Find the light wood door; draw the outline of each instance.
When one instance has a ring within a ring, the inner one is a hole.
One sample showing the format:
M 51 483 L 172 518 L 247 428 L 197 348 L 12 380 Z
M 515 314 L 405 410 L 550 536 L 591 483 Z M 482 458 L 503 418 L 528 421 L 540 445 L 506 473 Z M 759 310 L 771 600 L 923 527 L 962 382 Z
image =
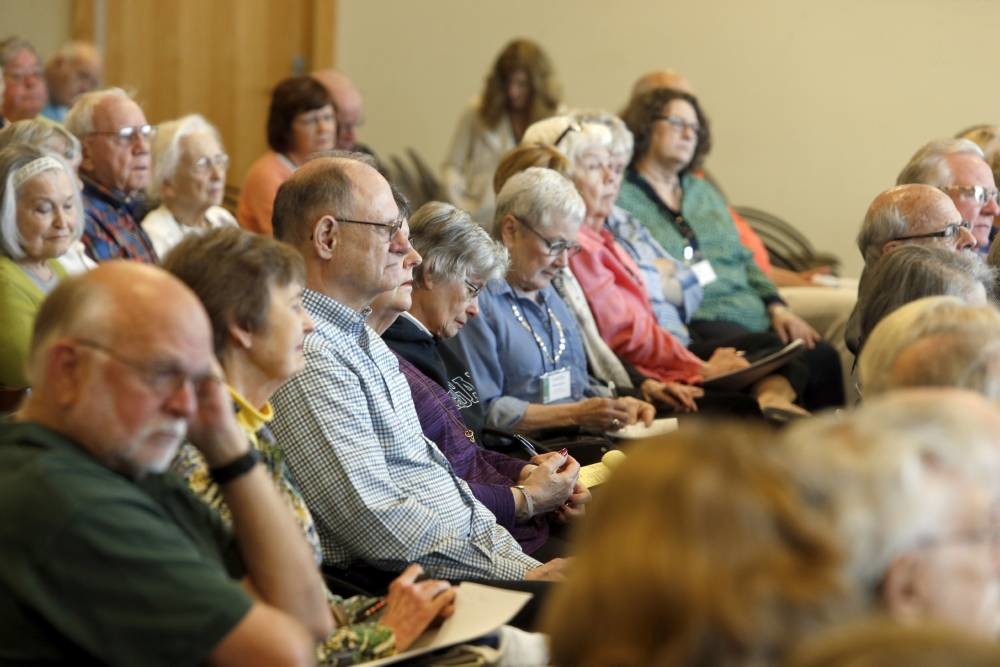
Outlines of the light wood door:
M 133 93 L 152 124 L 198 112 L 219 128 L 232 161 L 227 180 L 232 185 L 240 185 L 251 162 L 266 150 L 266 120 L 271 88 L 285 77 L 333 65 L 336 0 L 77 0 L 74 7 L 74 38 L 103 41 L 106 84 L 123 87 Z

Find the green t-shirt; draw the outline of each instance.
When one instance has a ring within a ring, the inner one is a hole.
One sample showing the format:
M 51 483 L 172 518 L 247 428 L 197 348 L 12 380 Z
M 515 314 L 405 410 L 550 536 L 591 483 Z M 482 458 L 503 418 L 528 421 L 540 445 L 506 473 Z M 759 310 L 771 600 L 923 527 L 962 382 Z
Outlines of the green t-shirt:
M 150 475 L 136 482 L 105 468 L 65 437 L 35 423 L 0 423 L 0 665 L 87 664 L 134 665 L 192 665 L 202 663 L 217 644 L 248 612 L 253 602 L 237 580 L 243 573 L 234 541 L 215 514 L 190 493 L 182 482 L 170 475 Z

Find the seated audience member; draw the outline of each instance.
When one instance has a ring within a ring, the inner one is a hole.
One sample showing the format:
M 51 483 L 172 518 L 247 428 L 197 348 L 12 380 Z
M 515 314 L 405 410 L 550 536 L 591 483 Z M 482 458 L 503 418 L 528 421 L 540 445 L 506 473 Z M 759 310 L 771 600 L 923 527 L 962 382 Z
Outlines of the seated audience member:
M 576 240 L 585 211 L 585 203 L 567 179 L 552 170 L 533 167 L 510 178 L 498 195 L 493 235 L 509 250 L 510 264 L 505 279 L 489 281 L 479 296 L 480 316 L 467 321 L 464 329 L 447 343 L 459 349 L 469 361 L 472 376 L 486 411 L 486 425 L 493 428 L 531 432 L 543 429 L 583 426 L 603 430 L 615 430 L 639 420 L 649 423 L 655 412 L 651 405 L 630 397 L 614 398 L 608 388 L 590 381 L 586 357 L 575 319 L 550 283 L 557 272 L 568 265 L 569 256 L 579 250 Z
M 612 349 L 639 372 L 660 382 L 669 408 L 681 411 L 698 409 L 697 399 L 715 409 L 727 409 L 728 397 L 713 393 L 707 400 L 693 384 L 750 365 L 737 350 L 761 354 L 779 349 L 783 342 L 771 333 L 747 333 L 728 338 L 692 343 L 686 324 L 703 297 L 695 272 L 666 253 L 637 218 L 613 205 L 621 184 L 621 175 L 631 155 L 631 135 L 619 120 L 603 112 L 581 112 L 571 116 L 558 116 L 535 123 L 526 134 L 526 140 L 552 144 L 557 142 L 571 164 L 570 176 L 586 205 L 586 215 L 578 238 L 582 250 L 569 259 L 572 273 L 580 283 L 599 330 Z M 755 384 L 751 391 L 763 408 L 802 413 L 792 402 L 805 386 L 809 371 L 801 360 L 791 362 L 779 375 L 772 375 Z M 734 396 L 729 408 L 742 412 L 744 401 Z M 623 242 L 616 240 L 614 230 L 623 233 Z
M 912 245 L 900 248 L 881 257 L 867 273 L 865 289 L 859 296 L 860 344 L 862 348 L 874 328 L 882 319 L 901 306 L 923 297 L 934 296 L 953 296 L 973 305 L 986 305 L 992 292 L 996 272 L 972 254 L 957 254 L 940 247 Z
M 859 358 L 858 367 L 859 382 L 865 396 L 875 396 L 894 389 L 915 386 L 948 386 L 968 389 L 994 399 L 1000 398 L 1000 315 L 992 305 L 972 305 L 951 295 L 918 299 L 899 308 L 887 316 L 875 326 Z
M 38 117 L 31 120 L 23 120 L 12 123 L 0 130 L 0 149 L 10 145 L 23 144 L 36 148 L 47 154 L 62 160 L 70 167 L 74 178 L 78 180 L 77 172 L 81 159 L 81 149 L 79 141 L 62 125 L 43 117 Z M 58 260 L 69 274 L 78 274 L 93 268 L 97 265 L 86 253 L 86 249 L 79 237 Z M 81 215 L 78 225 L 82 235 L 83 219 Z
M 375 299 L 369 325 L 386 340 L 392 325 L 400 322 L 396 339 L 408 353 L 400 353 L 390 344 L 399 359 L 400 370 L 407 379 L 424 435 L 437 444 L 459 476 L 468 483 L 474 495 L 494 514 L 499 524 L 509 530 L 527 554 L 561 555 L 566 543 L 549 537 L 548 518 L 564 521 L 580 514 L 591 493 L 577 480 L 579 465 L 571 456 L 555 452 L 535 457 L 531 463 L 477 446 L 476 432 L 464 423 L 453 395 L 444 390 L 448 383 L 446 371 L 433 381 L 421 368 L 436 371 L 446 370 L 436 340 L 453 337 L 464 325 L 465 321 L 478 315 L 477 293 L 488 280 L 502 278 L 507 266 L 507 251 L 471 220 L 467 213 L 449 204 L 431 202 L 422 206 L 410 220 L 413 256 L 423 258 L 418 267 L 404 258 L 403 282 L 395 289 L 384 293 Z M 410 363 L 410 357 L 418 357 L 418 363 Z M 415 297 L 418 284 L 422 295 Z M 415 309 L 419 316 L 408 315 Z
M 92 43 L 76 41 L 67 44 L 58 50 L 48 61 L 45 66 L 45 74 L 49 95 L 49 104 L 40 112 L 44 117 L 59 123 L 63 122 L 69 109 L 80 95 L 96 89 L 100 86 L 102 76 L 102 63 L 100 54 Z
M 670 89 L 657 89 L 633 99 L 623 117 L 635 140 L 635 151 L 616 203 L 641 221 L 666 252 L 698 270 L 705 296 L 688 324 L 694 341 L 720 339 L 748 332 L 774 331 L 784 343 L 802 338 L 807 348 L 802 358 L 810 370 L 802 398 L 807 405 L 826 406 L 843 404 L 844 397 L 840 360 L 835 350 L 807 323 L 788 309 L 773 283 L 760 270 L 749 251 L 741 243 L 726 202 L 719 191 L 696 173 L 711 144 L 707 123 L 695 97 Z
M 226 172 L 230 157 L 224 152 L 218 131 L 200 115 L 189 115 L 180 119 L 160 124 L 153 145 L 153 173 L 150 191 L 163 202 L 142 220 L 141 224 L 161 258 L 187 235 L 212 228 L 236 224 L 236 220 L 221 204 L 224 194 Z
M 328 92 L 334 107 L 336 119 L 336 134 L 335 147 L 339 150 L 361 152 L 374 157 L 373 150 L 358 141 L 357 130 L 363 123 L 363 99 L 360 91 L 350 78 L 343 73 L 335 69 L 326 69 L 313 72 L 311 76 L 322 84 Z
M 270 150 L 256 160 L 250 167 L 241 189 L 237 212 L 238 223 L 247 230 L 268 235 L 272 234 L 272 212 L 276 193 L 280 185 L 314 153 L 331 149 L 335 146 L 337 127 L 334 107 L 329 94 L 322 84 L 308 75 L 284 79 L 273 89 L 267 120 L 267 142 Z
M 501 157 L 519 143 L 525 131 L 532 123 L 556 113 L 561 105 L 561 92 L 550 58 L 539 45 L 526 39 L 516 39 L 507 44 L 498 56 L 486 78 L 482 94 L 471 102 L 461 115 L 442 168 L 442 180 L 452 203 L 467 211 L 482 225 L 494 220 L 494 191 L 489 187 Z
M 921 184 L 909 184 L 891 188 L 877 195 L 868 208 L 857 237 L 857 245 L 864 261 L 858 292 L 865 292 L 867 271 L 882 255 L 906 244 L 937 245 L 954 252 L 973 251 L 976 245 L 970 223 L 963 219 L 952 201 L 936 188 Z M 856 305 L 847 324 L 845 337 L 848 349 L 857 354 L 860 347 L 860 310 Z
M 34 47 L 27 41 L 16 36 L 0 41 L 0 69 L 3 73 L 4 83 L 2 105 L 0 109 L 0 117 L 8 122 L 35 118 L 47 103 L 48 97 L 41 61 Z
M 13 145 L 0 150 L 0 284 L 0 387 L 20 389 L 29 385 L 25 370 L 34 319 L 42 300 L 67 274 L 57 259 L 79 238 L 82 230 L 82 206 L 74 175 L 64 162 L 24 145 Z
M 839 580 L 840 550 L 825 524 L 800 497 L 780 460 L 770 453 L 768 433 L 740 425 L 708 426 L 704 422 L 666 438 L 636 446 L 606 484 L 581 528 L 574 561 L 566 583 L 553 592 L 544 615 L 546 629 L 551 635 L 552 664 L 584 667 L 670 665 L 778 665 L 783 654 L 799 640 L 836 619 L 851 606 Z
M 996 246 L 991 246 L 990 250 L 987 255 L 986 260 L 987 265 L 991 267 L 994 271 L 995 282 L 992 291 L 992 295 L 995 303 L 1000 303 L 1000 245 Z
M 943 139 L 929 142 L 918 150 L 903 169 L 897 179 L 897 185 L 917 183 L 937 187 L 951 198 L 963 221 L 971 223 L 971 232 L 976 241 L 979 252 L 985 254 L 989 248 L 994 217 L 1000 213 L 997 188 L 990 165 L 986 162 L 982 148 L 967 139 Z
M 480 228 L 476 232 L 467 213 L 452 205 L 439 202 L 428 202 L 410 221 L 410 242 L 423 259 L 413 270 L 408 295 L 400 294 L 399 300 L 409 296 L 410 305 L 399 313 L 381 334 L 383 339 L 396 355 L 402 357 L 445 390 L 462 413 L 462 421 L 472 429 L 473 436 L 481 435 L 485 422 L 485 411 L 474 383 L 464 353 L 441 343 L 457 334 L 469 319 L 478 315 L 478 294 L 488 280 L 503 277 L 509 262 L 506 249 Z
M 994 182 L 1000 184 L 1000 126 L 986 124 L 971 127 L 958 134 L 955 138 L 967 139 L 973 142 L 983 150 L 984 158 L 993 172 Z M 996 232 L 996 224 L 990 235 L 991 242 Z
M 65 281 L 43 303 L 33 335 L 29 369 L 32 391 L 15 420 L 0 426 L 0 560 L 0 602 L 5 628 L 0 657 L 4 663 L 144 665 L 314 665 L 314 643 L 327 635 L 332 627 L 321 578 L 305 539 L 275 490 L 271 476 L 257 463 L 237 422 L 226 388 L 216 375 L 210 324 L 197 298 L 175 278 L 155 267 L 117 261 Z M 232 513 L 232 532 L 173 475 L 163 475 L 186 433 L 207 461 Z
M 307 279 L 302 303 L 317 327 L 304 341 L 305 370 L 275 392 L 273 429 L 317 525 L 326 564 L 342 567 L 361 562 L 379 569 L 398 572 L 411 562 L 418 562 L 430 575 L 451 578 L 517 579 L 545 576 L 562 567 L 559 560 L 545 567 L 527 554 L 455 474 L 437 447 L 423 436 L 406 381 L 393 354 L 364 322 L 377 295 L 401 285 L 403 256 L 411 250 L 390 185 L 373 167 L 352 157 L 327 157 L 312 159 L 282 185 L 275 200 L 275 237 L 295 247 L 304 256 Z
M 908 667 L 994 667 L 1000 663 L 1000 647 L 996 643 L 952 626 L 928 623 L 899 623 L 885 620 L 852 623 L 817 635 L 804 641 L 796 649 L 782 667 L 898 667 L 904 665 Z
M 274 415 L 269 399 L 274 390 L 303 368 L 302 339 L 314 326 L 301 301 L 305 275 L 300 254 L 273 239 L 229 227 L 182 241 L 164 260 L 164 267 L 186 284 L 200 298 L 212 324 L 214 348 L 221 365 L 238 423 L 255 451 L 259 453 L 281 495 L 293 513 L 312 548 L 316 563 L 322 563 L 322 553 L 314 522 L 295 481 L 268 426 Z M 414 594 L 404 590 L 421 571 L 416 565 L 391 590 L 381 618 L 365 613 L 379 600 L 361 595 L 347 600 L 326 594 L 338 626 L 320 647 L 321 663 L 344 664 L 345 653 L 351 662 L 381 658 L 406 649 L 440 612 L 448 608 L 453 597 L 445 582 L 427 581 L 416 584 Z M 201 452 L 191 443 L 183 444 L 171 467 L 201 499 L 218 511 L 227 524 L 231 523 L 231 511 Z M 417 605 L 401 609 L 401 598 L 409 596 Z
M 781 456 L 809 501 L 830 520 L 845 555 L 842 565 L 844 579 L 862 596 L 869 612 L 880 612 L 899 622 L 929 621 L 950 624 L 985 637 L 995 637 L 1000 601 L 1000 583 L 996 568 L 995 519 L 1000 458 L 1000 416 L 988 401 L 968 391 L 940 388 L 901 391 L 863 403 L 859 410 L 846 417 L 830 415 L 797 423 L 785 432 Z
M 139 224 L 148 209 L 144 194 L 150 178 L 150 143 L 156 128 L 148 123 L 141 108 L 120 88 L 111 88 L 82 94 L 66 116 L 65 125 L 81 142 L 82 160 L 79 171 L 82 180 L 86 220 L 83 240 L 92 259 L 98 262 L 114 259 L 129 259 L 153 264 L 158 260 L 152 243 Z

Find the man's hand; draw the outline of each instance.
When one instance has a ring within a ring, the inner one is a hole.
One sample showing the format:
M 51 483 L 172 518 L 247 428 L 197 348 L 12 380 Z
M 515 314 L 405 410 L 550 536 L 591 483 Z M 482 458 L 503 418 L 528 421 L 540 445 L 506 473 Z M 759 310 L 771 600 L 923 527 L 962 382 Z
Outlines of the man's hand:
M 727 373 L 747 368 L 750 364 L 745 358 L 742 352 L 730 347 L 724 348 L 717 348 L 709 359 L 705 362 L 701 373 L 706 380 Z
M 701 387 L 673 382 L 664 383 L 653 379 L 646 379 L 641 386 L 643 394 L 648 402 L 669 406 L 678 412 L 697 412 L 698 408 L 695 399 L 704 396 L 704 391 Z
M 203 455 L 210 467 L 223 465 L 232 461 L 248 451 L 249 443 L 236 421 L 232 405 L 232 400 L 224 382 L 222 370 L 218 363 L 213 361 L 212 376 L 201 381 L 195 388 L 197 404 L 197 410 L 188 423 L 188 438 Z
M 651 425 L 655 417 L 656 411 L 653 405 L 647 402 L 631 397 L 621 397 L 619 401 L 627 411 L 629 416 L 625 424 L 630 425 L 640 421 L 647 427 Z
M 546 563 L 525 572 L 525 580 L 546 581 L 565 581 L 565 572 L 570 562 L 567 558 L 554 558 Z
M 786 307 L 779 304 L 768 307 L 773 328 L 781 340 L 786 344 L 796 339 L 802 339 L 807 349 L 812 349 L 821 338 L 820 334 L 807 323 L 792 312 Z
M 543 514 L 561 507 L 568 500 L 576 485 L 580 467 L 579 463 L 571 456 L 557 452 L 552 452 L 532 457 L 531 462 L 537 465 L 524 482 L 525 490 L 531 497 L 536 515 Z
M 584 427 L 589 427 L 603 431 L 619 428 L 628 423 L 629 417 L 628 411 L 619 399 L 605 398 L 589 398 L 573 404 L 574 416 L 574 423 Z
M 385 611 L 379 622 L 393 630 L 397 651 L 406 650 L 426 629 L 435 620 L 449 618 L 454 611 L 455 591 L 447 581 L 435 580 L 415 581 L 424 571 L 419 564 L 412 564 L 389 585 Z

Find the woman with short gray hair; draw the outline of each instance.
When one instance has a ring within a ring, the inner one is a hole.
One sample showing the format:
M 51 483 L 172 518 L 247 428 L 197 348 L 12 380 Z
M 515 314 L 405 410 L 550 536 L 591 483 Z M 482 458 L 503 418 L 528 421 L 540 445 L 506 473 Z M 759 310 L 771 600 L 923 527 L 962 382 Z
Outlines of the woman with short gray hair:
M 229 157 L 223 150 L 218 131 L 200 115 L 193 114 L 161 124 L 152 144 L 153 174 L 150 189 L 152 195 L 160 197 L 162 204 L 143 219 L 142 226 L 152 242 L 159 257 L 163 257 L 188 234 L 219 227 L 236 225 L 236 220 L 228 211 L 220 206 L 223 198 Z

